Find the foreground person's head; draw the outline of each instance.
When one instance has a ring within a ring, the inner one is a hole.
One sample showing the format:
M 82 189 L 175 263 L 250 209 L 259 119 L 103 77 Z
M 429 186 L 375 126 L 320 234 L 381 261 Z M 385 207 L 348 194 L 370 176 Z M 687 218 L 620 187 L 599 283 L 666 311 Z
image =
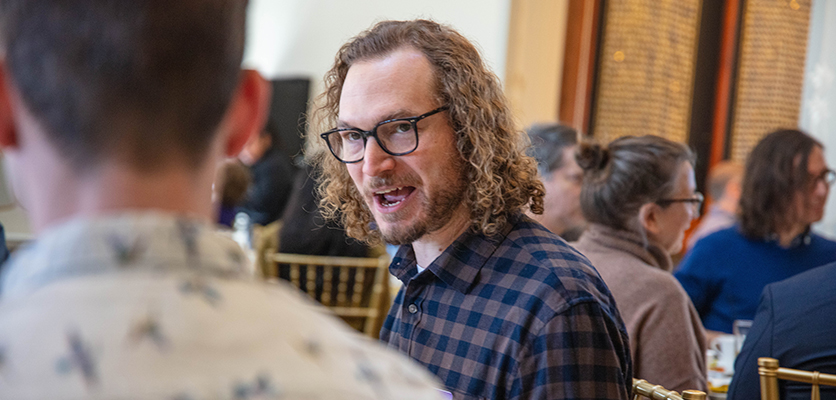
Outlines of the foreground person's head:
M 325 77 L 326 88 L 317 115 L 323 135 L 310 138 L 330 147 L 331 152 L 322 152 L 313 161 L 324 171 L 321 186 L 325 216 L 333 218 L 339 214 L 349 235 L 358 239 L 373 242 L 381 238 L 395 244 L 412 243 L 428 234 L 467 227 L 486 234 L 493 234 L 505 224 L 511 216 L 529 206 L 536 213 L 542 212 L 543 186 L 538 180 L 535 161 L 524 154 L 528 139 L 515 125 L 498 80 L 485 66 L 474 46 L 451 28 L 429 21 L 411 21 L 385 21 L 362 33 L 343 46 L 337 55 L 335 64 Z
M 204 0 L 160 1 L 156 0 L 67 2 L 55 0 L 1 0 L 0 5 L 0 47 L 3 53 L 0 69 L 0 142 L 9 158 L 17 193 L 31 214 L 36 230 L 78 212 L 92 212 L 98 209 L 154 207 L 209 216 L 211 212 L 211 184 L 217 159 L 237 153 L 249 137 L 263 122 L 268 90 L 257 73 L 240 71 L 244 42 L 245 0 Z M 115 186 L 107 190 L 95 187 L 109 181 Z M 59 201 L 51 198 L 57 193 L 63 193 Z M 166 187 L 165 182 L 178 184 Z
M 686 146 L 660 137 L 647 135 L 640 137 L 624 137 L 615 140 L 605 147 L 595 144 L 581 144 L 577 162 L 585 172 L 580 204 L 588 222 L 601 224 L 614 229 L 635 232 L 645 235 L 647 239 L 661 247 L 671 255 L 681 250 L 684 233 L 697 214 L 703 197 L 695 191 L 696 187 L 693 168 L 694 156 Z

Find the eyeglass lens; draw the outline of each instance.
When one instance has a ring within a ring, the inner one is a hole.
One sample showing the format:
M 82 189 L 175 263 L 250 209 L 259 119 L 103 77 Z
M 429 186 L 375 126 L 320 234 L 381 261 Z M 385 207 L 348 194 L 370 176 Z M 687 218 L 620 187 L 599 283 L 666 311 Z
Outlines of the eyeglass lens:
M 374 130 L 379 144 L 386 152 L 397 154 L 410 152 L 415 149 L 417 142 L 417 136 L 414 122 L 401 120 L 402 121 L 394 121 L 379 125 Z M 340 159 L 346 162 L 353 162 L 358 161 L 363 158 L 367 139 L 363 132 L 356 130 L 342 130 L 328 136 L 329 143 L 334 153 Z

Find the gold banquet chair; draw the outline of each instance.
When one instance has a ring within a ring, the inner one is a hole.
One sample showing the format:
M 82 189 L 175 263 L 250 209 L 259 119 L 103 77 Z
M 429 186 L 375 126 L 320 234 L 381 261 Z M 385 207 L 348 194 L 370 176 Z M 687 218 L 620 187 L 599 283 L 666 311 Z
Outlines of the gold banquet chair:
M 274 253 L 268 258 L 271 265 L 270 269 L 276 272 L 276 276 L 286 280 L 328 308 L 336 315 L 340 317 L 353 327 L 376 339 L 389 305 L 388 274 L 389 257 L 385 255 L 375 258 L 316 256 L 280 253 Z
M 278 252 L 279 244 L 279 235 L 282 225 L 282 221 L 278 220 L 267 225 L 263 226 L 257 224 L 253 224 L 252 229 L 252 235 L 251 239 L 253 249 L 255 253 L 255 265 L 257 273 L 266 279 L 276 276 L 276 271 L 271 268 L 275 264 L 271 264 L 267 259 L 269 255 Z
M 632 391 L 633 399 L 638 400 L 643 397 L 645 398 L 659 400 L 706 400 L 706 393 L 695 390 L 685 390 L 681 395 L 675 391 L 670 391 L 659 385 L 654 385 L 644 380 L 637 379 L 633 379 Z
M 823 373 L 816 371 L 808 371 L 779 367 L 779 363 L 777 359 L 766 357 L 758 357 L 761 393 L 761 400 L 780 400 L 778 384 L 779 379 L 812 384 L 811 400 L 820 400 L 819 385 L 836 386 L 836 375 Z

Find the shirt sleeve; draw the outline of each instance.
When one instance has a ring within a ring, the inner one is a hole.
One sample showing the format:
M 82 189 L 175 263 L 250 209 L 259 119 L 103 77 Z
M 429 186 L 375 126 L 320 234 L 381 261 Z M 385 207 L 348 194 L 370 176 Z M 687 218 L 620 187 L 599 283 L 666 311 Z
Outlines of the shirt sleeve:
M 758 372 L 758 357 L 772 357 L 772 340 L 774 323 L 773 314 L 773 298 L 770 284 L 764 289 L 757 312 L 740 353 L 735 362 L 734 369 L 735 373 L 727 396 L 727 400 L 740 399 L 755 399 L 760 398 L 760 378 Z
M 520 359 L 519 372 L 511 387 L 509 398 L 518 400 L 531 399 L 628 399 L 632 381 L 631 365 L 628 340 L 619 319 L 608 314 L 596 302 L 582 302 L 553 317 L 523 350 L 523 354 Z

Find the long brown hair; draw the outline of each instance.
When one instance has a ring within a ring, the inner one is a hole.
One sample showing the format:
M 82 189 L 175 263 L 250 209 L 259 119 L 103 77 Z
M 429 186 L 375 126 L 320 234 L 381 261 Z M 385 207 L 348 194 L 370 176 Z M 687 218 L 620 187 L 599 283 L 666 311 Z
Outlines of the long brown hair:
M 795 217 L 792 206 L 794 195 L 805 188 L 808 181 L 808 158 L 815 145 L 822 148 L 822 144 L 803 132 L 793 129 L 781 129 L 773 132 L 764 137 L 751 152 L 747 160 L 743 181 L 740 205 L 740 219 L 742 234 L 754 238 L 763 238 L 774 233 L 791 222 Z
M 314 126 L 309 141 L 316 141 L 319 149 L 313 151 L 311 162 L 323 171 L 319 188 L 323 217 L 341 220 L 349 236 L 372 243 L 380 241 L 380 233 L 371 227 L 372 215 L 349 175 L 345 166 L 329 154 L 317 133 L 334 127 L 338 116 L 341 91 L 348 71 L 354 62 L 384 56 L 403 47 L 414 48 L 425 55 L 434 69 L 436 98 L 437 103 L 448 107 L 449 122 L 456 135 L 456 146 L 464 161 L 465 174 L 468 184 L 465 200 L 470 211 L 471 229 L 491 236 L 506 224 L 510 216 L 528 206 L 535 213 L 542 213 L 544 189 L 537 176 L 536 162 L 524 153 L 529 143 L 527 136 L 517 128 L 497 77 L 487 69 L 475 47 L 463 36 L 449 27 L 427 20 L 384 21 L 363 32 L 341 47 L 332 68 L 325 75 L 325 92 L 316 100 L 320 105 L 313 113 Z

